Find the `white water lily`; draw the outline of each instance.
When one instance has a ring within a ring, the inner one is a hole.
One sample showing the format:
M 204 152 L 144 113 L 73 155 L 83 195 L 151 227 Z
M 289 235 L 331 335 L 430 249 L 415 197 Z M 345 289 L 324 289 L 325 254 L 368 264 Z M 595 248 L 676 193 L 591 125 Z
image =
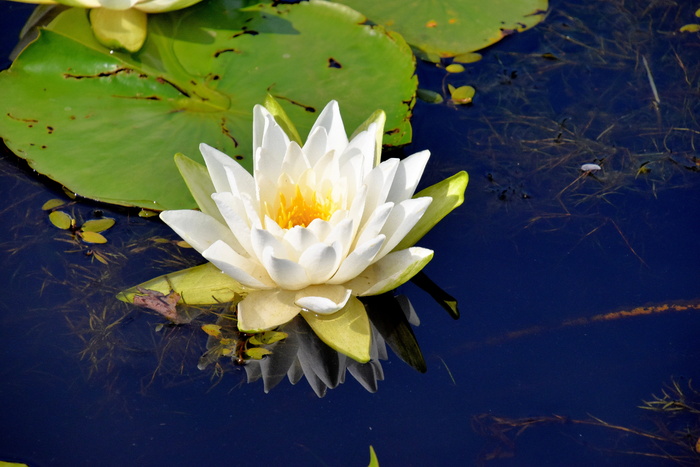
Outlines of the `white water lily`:
M 429 157 L 427 150 L 402 159 L 390 159 L 377 164 L 385 114 L 380 113 L 349 141 L 336 102 L 332 100 L 320 114 L 303 147 L 289 137 L 268 110 L 261 106 L 254 108 L 254 175 L 250 174 L 229 156 L 205 144 L 200 146 L 214 190 L 188 174 L 181 160 L 179 165 L 202 211 L 184 210 L 162 212 L 160 217 L 186 241 L 223 272 L 249 290 L 238 306 L 238 324 L 242 331 L 255 332 L 276 327 L 302 313 L 314 330 L 323 336 L 323 326 L 338 326 L 336 318 L 347 314 L 348 331 L 370 335 L 364 306 L 356 297 L 378 294 L 394 289 L 417 273 L 432 257 L 432 250 L 416 247 L 395 250 L 397 246 L 419 221 L 431 202 L 431 197 L 412 198 Z M 344 345 L 326 341 L 335 349 Z M 210 201 L 205 194 L 212 192 Z
M 200 210 L 163 211 L 161 218 L 211 262 L 160 276 L 119 293 L 118 298 L 129 303 L 144 290 L 165 294 L 176 291 L 187 305 L 211 305 L 233 301 L 237 308 L 237 325 L 241 331 L 255 333 L 288 323 L 300 315 L 322 341 L 333 349 L 360 362 L 368 362 L 377 348 L 373 329 L 361 297 L 387 293 L 413 277 L 432 257 L 433 251 L 412 246 L 448 213 L 462 204 L 469 176 L 464 170 L 413 195 L 429 157 L 428 151 L 419 152 L 403 160 L 390 159 L 379 164 L 385 114 L 377 110 L 348 141 L 336 101 L 331 101 L 321 113 L 303 146 L 297 131 L 278 103 L 269 96 L 264 105 L 254 108 L 254 175 L 250 174 L 231 158 L 208 145 L 200 145 L 206 167 L 178 153 L 174 158 Z
M 147 14 L 167 12 L 188 7 L 202 0 L 13 0 L 18 2 L 48 5 L 62 5 L 90 9 L 90 23 L 96 38 L 100 43 L 109 48 L 124 49 L 130 52 L 136 52 L 141 48 L 145 40 L 147 32 Z

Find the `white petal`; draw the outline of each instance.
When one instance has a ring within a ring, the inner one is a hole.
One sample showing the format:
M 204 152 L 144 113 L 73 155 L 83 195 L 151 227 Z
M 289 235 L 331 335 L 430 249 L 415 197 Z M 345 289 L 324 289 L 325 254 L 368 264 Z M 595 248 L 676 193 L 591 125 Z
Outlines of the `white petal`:
M 236 207 L 242 207 L 239 199 L 229 192 L 213 193 L 212 197 L 231 232 L 236 238 L 241 248 L 236 248 L 236 245 L 230 245 L 240 254 L 244 256 L 253 256 L 254 251 L 251 244 L 251 234 L 249 221 L 245 218 L 245 211 L 241 212 L 236 209 Z
M 339 155 L 343 152 L 348 143 L 347 135 L 345 130 L 337 101 L 332 100 L 325 107 L 317 119 L 309 134 L 309 139 L 311 139 L 317 128 L 324 128 L 327 136 L 323 153 L 317 156 L 319 157 L 331 150 L 335 150 Z M 304 148 L 306 151 L 306 143 Z
M 208 171 L 217 192 L 226 192 L 231 191 L 231 189 L 225 169 L 225 167 L 231 167 L 233 170 L 238 169 L 245 171 L 236 161 L 224 153 L 206 144 L 202 143 L 199 147 L 201 153 L 207 166 Z M 252 179 L 250 174 L 247 175 Z
M 234 193 L 245 193 L 252 197 L 255 196 L 256 190 L 256 185 L 253 176 L 239 164 L 237 162 L 235 165 L 231 165 L 224 167 L 225 173 L 230 187 L 230 191 Z
M 222 241 L 218 241 L 202 253 L 203 256 L 226 274 L 247 287 L 255 289 L 263 289 L 272 288 L 274 284 L 267 273 L 262 266 L 239 255 L 230 247 Z
M 353 152 L 356 150 L 360 152 L 361 156 L 361 171 L 363 177 L 370 172 L 374 165 L 376 134 L 377 123 L 373 123 L 369 125 L 368 129 L 357 134 L 348 144 L 344 154 Z
M 295 304 L 304 309 L 319 314 L 329 314 L 334 313 L 342 309 L 346 304 L 351 295 L 351 291 L 339 285 L 313 285 L 297 292 L 295 298 Z
M 307 227 L 316 237 L 320 242 L 324 242 L 326 238 L 332 230 L 332 224 L 327 221 L 320 219 L 314 219 Z
M 253 145 L 252 150 L 254 155 L 256 153 L 258 148 L 262 146 L 262 141 L 266 126 L 268 123 L 267 117 L 271 115 L 265 107 L 261 105 L 255 105 L 253 111 Z
M 390 291 L 409 280 L 417 273 L 432 259 L 433 251 L 428 249 L 417 247 L 413 247 L 403 250 L 399 250 L 388 254 L 373 264 L 355 278 L 344 284 L 345 287 L 352 289 L 354 295 L 363 296 L 375 295 Z
M 286 149 L 286 151 L 281 168 L 281 172 L 289 175 L 293 179 L 297 179 L 301 173 L 311 167 L 311 166 L 304 152 L 296 142 L 292 141 Z
M 271 278 L 280 288 L 288 290 L 299 290 L 311 284 L 307 276 L 304 268 L 297 263 L 292 261 L 274 256 L 271 247 L 267 247 L 263 253 L 263 264 Z
M 318 161 L 327 153 L 328 143 L 328 135 L 326 129 L 322 127 L 316 127 L 311 130 L 307 139 L 303 147 L 303 151 L 312 168 Z
M 368 188 L 364 214 L 363 215 L 363 224 L 372 212 L 379 206 L 385 203 L 400 161 L 396 158 L 392 158 L 375 167 L 366 177 L 364 181 Z
M 380 251 L 377 257 L 381 257 L 393 250 L 396 245 L 401 241 L 416 224 L 432 201 L 432 198 L 426 197 L 409 199 L 402 202 L 395 206 L 383 227 L 381 232 L 387 236 L 387 240 Z
M 341 248 L 340 243 L 336 242 L 331 246 L 319 243 L 312 246 L 302 253 L 299 259 L 298 263 L 305 271 L 309 281 L 312 284 L 321 284 L 326 282 L 337 270 L 341 260 Z
M 286 258 L 286 248 L 279 237 L 274 236 L 272 231 L 254 228 L 251 231 L 251 243 L 253 251 L 260 262 L 264 263 L 265 251 L 269 249 L 271 254 L 279 258 Z
M 319 243 L 319 240 L 310 229 L 299 226 L 296 226 L 286 231 L 283 238 L 288 251 L 288 257 L 296 261 L 303 252 L 313 245 Z M 291 251 L 295 253 L 293 255 Z
M 295 292 L 273 289 L 275 290 L 256 291 L 249 293 L 244 300 L 238 304 L 238 327 L 240 331 L 252 333 L 272 329 L 290 321 L 302 310 L 294 302 Z
M 349 254 L 341 264 L 337 272 L 327 283 L 332 284 L 342 284 L 356 277 L 372 264 L 372 262 L 381 248 L 386 238 L 383 234 L 361 245 Z
M 253 147 L 253 151 L 255 155 L 260 147 L 267 149 L 276 158 L 274 159 L 280 166 L 290 140 L 283 129 L 277 124 L 273 116 L 263 106 L 257 105 L 254 108 Z M 255 165 L 256 173 L 259 166 Z
M 402 160 L 398 168 L 390 191 L 387 197 L 387 201 L 392 201 L 396 203 L 412 197 L 419 182 L 424 170 L 430 156 L 430 152 L 426 150 L 414 154 Z
M 169 226 L 184 240 L 199 252 L 201 253 L 211 246 L 215 241 L 221 240 L 239 250 L 241 247 L 238 241 L 228 228 L 210 216 L 199 211 L 189 210 L 175 210 L 171 211 L 165 211 L 160 214 L 160 218 Z
M 362 244 L 371 239 L 375 238 L 381 231 L 394 207 L 394 203 L 389 202 L 381 205 L 374 210 L 369 217 L 366 222 L 362 227 L 358 235 L 355 240 L 356 244 L 358 245 Z
M 335 225 L 324 241 L 327 244 L 331 244 L 338 242 L 341 246 L 340 251 L 343 258 L 348 254 L 352 244 L 352 236 L 354 229 L 354 223 L 353 219 L 348 217 L 342 220 Z

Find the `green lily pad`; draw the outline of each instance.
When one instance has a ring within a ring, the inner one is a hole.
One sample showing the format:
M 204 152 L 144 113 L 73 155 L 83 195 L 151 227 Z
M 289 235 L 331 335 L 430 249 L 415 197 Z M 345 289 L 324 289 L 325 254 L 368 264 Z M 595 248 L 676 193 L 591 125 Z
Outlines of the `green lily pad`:
M 405 0 L 401 1 L 353 0 L 335 0 L 364 13 L 370 20 L 400 33 L 404 36 L 407 42 L 424 53 L 427 60 L 438 61 L 442 57 L 450 57 L 482 49 L 513 33 L 523 31 L 534 26 L 543 20 L 548 6 L 548 0 Z
M 178 151 L 201 163 L 198 146 L 203 141 L 231 155 L 249 170 L 252 166 L 252 106 L 263 103 L 268 93 L 277 98 L 304 138 L 324 105 L 331 99 L 338 99 L 347 129 L 358 127 L 371 112 L 381 107 L 387 114 L 384 143 L 398 146 L 411 140 L 409 119 L 417 85 L 414 57 L 401 35 L 364 24 L 366 17 L 343 5 L 323 2 L 249 6 L 241 0 L 211 0 L 183 10 L 149 16 L 148 33 L 143 49 L 133 54 L 105 49 L 94 38 L 85 9 L 68 9 L 55 18 L 0 77 L 0 135 L 14 153 L 28 160 L 32 167 L 83 196 L 120 205 L 133 205 L 158 210 L 196 207 L 172 159 Z

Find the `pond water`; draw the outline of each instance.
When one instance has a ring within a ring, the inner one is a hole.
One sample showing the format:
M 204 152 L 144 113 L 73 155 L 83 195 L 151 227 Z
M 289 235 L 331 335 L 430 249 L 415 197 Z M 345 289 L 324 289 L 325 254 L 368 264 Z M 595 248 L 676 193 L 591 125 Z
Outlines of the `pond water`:
M 366 466 L 372 444 L 382 466 L 468 465 L 511 466 L 698 465 L 700 458 L 694 448 L 700 434 L 700 397 L 690 386 L 700 375 L 700 250 L 697 236 L 700 229 L 700 34 L 677 32 L 682 25 L 695 21 L 693 2 L 663 2 L 642 7 L 630 1 L 572 2 L 554 0 L 547 20 L 486 50 L 483 59 L 458 75 L 422 62 L 418 69 L 420 87 L 438 91 L 449 85 L 472 85 L 478 90 L 472 106 L 417 103 L 413 120 L 414 140 L 405 154 L 428 148 L 433 153 L 423 184 L 432 184 L 461 169 L 471 173 L 466 202 L 419 243 L 437 252 L 425 273 L 460 302 L 461 319 L 454 321 L 425 293 L 410 283 L 398 290 L 410 298 L 422 321 L 415 331 L 429 368 L 421 375 L 390 353 L 377 393 L 369 393 L 351 378 L 319 399 L 304 380 L 294 386 L 285 381 L 265 395 L 261 383 L 246 384 L 243 370 L 230 367 L 220 380 L 196 369 L 206 339 L 182 326 L 155 330 L 162 319 L 114 301 L 116 291 L 197 261 L 197 254 L 153 238 L 176 239 L 160 221 L 137 217 L 137 212 L 86 202 L 71 205 L 72 215 L 86 219 L 104 214 L 117 219 L 106 246 L 90 251 L 71 242 L 70 235 L 53 227 L 40 207 L 51 198 L 68 199 L 59 187 L 34 173 L 5 148 L 0 159 L 0 220 L 0 283 L 5 286 L 0 314 L 0 459 L 37 466 L 273 465 Z M 2 66 L 31 7 L 3 1 L 0 28 Z M 655 397 L 675 396 L 674 385 L 683 392 L 682 402 L 657 412 L 639 408 Z M 584 175 L 579 168 L 586 163 L 600 164 L 602 171 Z M 95 259 L 95 251 L 109 261 L 106 266 Z M 650 82 L 650 73 L 658 93 L 656 100 Z

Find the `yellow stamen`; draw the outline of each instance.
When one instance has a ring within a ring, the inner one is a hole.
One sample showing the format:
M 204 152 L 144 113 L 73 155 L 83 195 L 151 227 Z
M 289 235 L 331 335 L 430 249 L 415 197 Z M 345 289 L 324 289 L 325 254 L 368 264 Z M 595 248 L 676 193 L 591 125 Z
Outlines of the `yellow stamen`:
M 298 184 L 294 196 L 288 203 L 283 193 L 280 193 L 280 205 L 277 213 L 276 220 L 279 226 L 283 228 L 289 229 L 295 226 L 299 226 L 306 227 L 315 219 L 329 220 L 335 210 L 335 205 L 331 199 L 320 196 L 313 190 L 304 197 Z

